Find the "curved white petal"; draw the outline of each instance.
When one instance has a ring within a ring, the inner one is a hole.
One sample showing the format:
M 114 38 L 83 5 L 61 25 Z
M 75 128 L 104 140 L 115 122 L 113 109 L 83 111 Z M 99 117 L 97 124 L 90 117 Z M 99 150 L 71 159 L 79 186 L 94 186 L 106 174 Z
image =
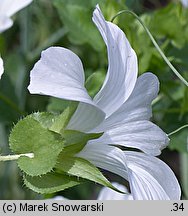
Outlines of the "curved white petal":
M 13 23 L 12 19 L 4 15 L 1 15 L 0 13 L 0 33 L 6 30 L 12 26 L 13 24 Z
M 0 15 L 5 15 L 9 17 L 11 16 L 31 3 L 33 1 L 31 0 L 0 0 Z
M 149 120 L 152 115 L 151 105 L 152 101 L 156 98 L 159 90 L 159 83 L 158 79 L 154 74 L 150 73 L 146 73 L 140 76 L 139 76 L 137 80 L 134 88 L 132 93 L 126 102 L 115 112 L 109 117 L 104 120 L 95 130 L 96 132 L 99 131 L 105 131 L 112 128 L 124 123 L 143 120 Z
M 127 170 L 128 170 L 126 166 L 125 157 L 124 153 L 119 148 L 107 145 L 103 145 L 87 144 L 82 151 L 81 151 L 76 155 L 79 157 L 81 157 L 87 160 L 88 160 L 96 166 L 98 167 L 109 171 L 123 177 L 123 178 L 128 179 L 128 175 Z
M 88 160 L 96 166 L 114 173 L 124 178 L 129 181 L 131 192 L 133 199 L 138 200 L 179 200 L 180 198 L 181 192 L 179 184 L 174 174 L 170 168 L 163 162 L 157 158 L 152 156 L 149 156 L 143 153 L 135 152 L 124 152 L 116 147 L 104 145 L 87 144 L 83 150 L 76 155 Z
M 88 103 L 92 103 L 92 101 L 84 87 L 84 73 L 82 64 L 79 58 L 74 53 L 67 49 L 59 47 L 51 47 L 43 51 L 41 55 L 41 59 L 37 62 L 31 72 L 30 77 L 30 84 L 27 89 L 33 94 L 41 94 L 48 95 L 64 99 L 72 100 L 81 101 Z
M 1 57 L 0 58 L 0 80 L 1 78 L 1 77 L 4 71 L 3 61 Z
M 83 103 L 79 103 L 79 104 L 77 109 L 71 118 L 67 126 L 67 129 L 72 130 L 76 130 L 87 133 L 88 132 L 100 124 L 104 119 L 105 118 L 105 114 L 100 110 L 92 105 Z
M 126 158 L 126 162 L 129 170 L 128 172 L 129 176 L 129 180 L 132 196 L 133 194 L 134 199 L 139 200 L 179 200 L 181 195 L 181 190 L 178 182 L 174 174 L 170 168 L 162 161 L 155 157 L 144 155 L 146 154 L 135 152 L 125 152 Z
M 160 154 L 162 149 L 166 147 L 168 143 L 169 139 L 167 135 L 157 126 L 151 122 L 149 121 L 143 120 L 141 121 L 136 121 L 130 122 L 120 125 L 117 126 L 107 131 L 98 139 L 89 141 L 90 144 L 94 144 L 94 143 L 99 145 L 104 144 L 112 144 L 127 147 L 135 148 L 140 150 L 148 154 L 153 155 L 155 156 Z
M 148 121 L 151 116 L 151 104 L 152 100 L 156 97 L 159 89 L 159 83 L 157 78 L 154 74 L 150 73 L 145 73 L 138 78 L 134 89 L 132 93 L 126 102 L 115 112 L 109 117 L 102 122 L 98 127 L 90 132 L 98 132 L 105 131 L 103 136 L 96 140 L 90 141 L 92 143 L 97 143 L 112 144 L 121 145 L 127 147 L 137 148 L 143 151 L 148 154 L 155 155 L 159 155 L 162 149 L 167 145 L 169 140 L 167 136 L 159 127 Z
M 105 113 L 96 106 L 88 94 L 84 86 L 85 81 L 83 67 L 81 62 L 77 55 L 71 51 L 67 49 L 59 47 L 51 47 L 41 53 L 41 58 L 35 65 L 31 72 L 30 77 L 30 84 L 27 89 L 33 94 L 42 94 L 51 96 L 63 99 L 77 101 L 82 102 L 79 107 L 67 128 L 81 131 L 86 132 L 88 128 L 91 129 L 97 125 L 102 122 L 105 117 Z
M 106 116 L 109 116 L 122 105 L 125 101 L 130 95 L 134 87 L 136 81 L 137 75 L 137 59 L 136 55 L 134 51 L 131 47 L 125 35 L 121 29 L 113 23 L 105 21 L 105 20 L 101 12 L 99 7 L 97 6 L 93 14 L 93 20 L 100 32 L 106 44 L 108 53 L 108 59 L 109 63 L 108 70 L 105 80 L 101 89 L 94 98 L 94 102 L 106 113 Z
M 132 195 L 128 194 L 125 194 L 119 193 L 107 187 L 103 187 L 100 192 L 98 196 L 97 200 L 131 200 L 133 199 Z M 112 185 L 121 191 L 124 191 L 122 192 L 128 193 L 128 191 L 126 187 L 118 183 L 114 182 L 113 181 Z

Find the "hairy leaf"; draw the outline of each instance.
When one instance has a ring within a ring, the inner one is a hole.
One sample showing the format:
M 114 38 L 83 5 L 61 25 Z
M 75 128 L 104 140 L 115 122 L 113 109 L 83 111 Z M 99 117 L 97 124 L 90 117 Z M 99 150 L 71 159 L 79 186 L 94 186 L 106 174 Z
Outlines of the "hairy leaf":
M 53 193 L 64 190 L 71 187 L 81 184 L 83 181 L 73 176 L 68 176 L 64 174 L 51 173 L 47 173 L 49 174 L 43 175 L 40 178 L 39 176 L 33 177 L 26 175 L 24 177 L 24 182 L 27 187 L 34 191 L 38 193 L 43 193 L 41 194 L 48 193 Z
M 64 141 L 60 135 L 49 130 L 45 128 L 35 119 L 30 115 L 25 118 L 17 123 L 13 129 L 10 135 L 9 142 L 10 140 L 10 147 L 14 153 L 19 154 L 30 153 L 34 153 L 34 158 L 30 158 L 23 156 L 18 159 L 18 165 L 20 169 L 29 175 L 34 176 L 41 175 L 46 173 L 52 170 L 56 163 L 57 158 L 59 154 L 62 150 L 64 146 Z
M 121 192 L 113 186 L 103 175 L 99 170 L 99 169 L 92 164 L 88 161 L 84 159 L 76 157 L 74 157 L 68 156 L 70 157 L 63 156 L 65 157 L 60 157 L 56 166 L 57 170 L 62 171 L 70 175 L 76 176 L 85 179 L 98 183 L 102 185 L 110 188 L 119 192 Z

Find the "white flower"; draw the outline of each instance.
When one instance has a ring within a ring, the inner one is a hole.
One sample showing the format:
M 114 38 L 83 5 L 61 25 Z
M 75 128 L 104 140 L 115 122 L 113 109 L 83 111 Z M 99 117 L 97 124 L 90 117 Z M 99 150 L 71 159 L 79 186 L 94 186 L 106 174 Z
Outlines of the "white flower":
M 50 199 L 51 200 L 65 200 L 63 201 L 67 200 L 68 200 L 68 199 L 62 196 L 58 195 L 59 196 L 56 196 Z
M 182 5 L 187 8 L 188 6 L 188 0 L 181 0 Z
M 20 10 L 25 7 L 33 1 L 31 0 L 0 0 L 0 33 L 6 30 L 12 26 L 13 25 L 13 21 L 10 17 Z
M 103 187 L 100 191 L 98 195 L 97 200 L 133 200 L 133 198 L 131 194 L 128 194 L 128 191 L 126 187 L 118 183 L 114 182 L 111 184 L 118 189 L 123 192 L 125 192 L 125 194 L 117 192 L 107 187 Z M 50 199 L 54 200 L 69 200 L 63 196 L 56 196 Z
M 135 53 L 124 34 L 115 24 L 105 21 L 98 5 L 93 14 L 93 20 L 100 32 L 107 47 L 109 64 L 107 74 L 105 80 L 101 89 L 93 99 L 89 96 L 84 86 L 85 81 L 83 67 L 81 62 L 77 55 L 67 49 L 58 47 L 52 47 L 42 52 L 41 58 L 35 65 L 31 73 L 31 80 L 28 88 L 31 93 L 48 95 L 64 99 L 76 101 L 80 102 L 76 111 L 68 124 L 67 129 L 79 130 L 88 133 L 105 132 L 99 139 L 89 141 L 85 147 L 77 156 L 87 159 L 97 166 L 115 173 L 129 181 L 133 199 L 179 199 L 180 195 L 180 190 L 179 185 L 174 175 L 168 166 L 158 159 L 152 156 L 160 155 L 161 151 L 168 143 L 168 137 L 163 131 L 149 120 L 151 116 L 151 102 L 157 95 L 159 87 L 159 83 L 157 77 L 151 73 L 146 73 L 137 79 L 137 58 Z M 113 145 L 136 148 L 145 153 L 129 152 L 124 152 Z
M 125 192 L 125 194 L 120 193 L 113 190 L 107 187 L 103 187 L 100 192 L 98 196 L 97 200 L 133 200 L 133 198 L 131 194 L 128 194 L 128 191 L 126 187 L 118 183 L 114 182 L 111 184 L 118 189 L 123 192 Z
M 1 77 L 4 71 L 3 61 L 1 57 L 0 58 L 0 80 L 1 78 Z
M 78 156 L 88 160 L 100 168 L 105 169 L 122 177 L 129 181 L 130 186 L 131 194 L 134 200 L 179 200 L 181 193 L 180 187 L 176 178 L 174 174 L 170 168 L 163 162 L 157 158 L 153 156 L 147 155 L 143 153 L 130 151 L 126 151 L 124 152 L 118 148 L 108 145 L 86 145 L 86 146 L 78 155 Z

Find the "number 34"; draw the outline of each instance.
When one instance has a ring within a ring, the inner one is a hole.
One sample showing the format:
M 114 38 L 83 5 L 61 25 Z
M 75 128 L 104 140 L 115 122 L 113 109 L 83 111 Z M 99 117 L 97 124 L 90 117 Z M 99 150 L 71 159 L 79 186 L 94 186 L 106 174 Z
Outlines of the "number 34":
M 183 203 L 173 203 L 173 207 L 175 207 L 171 210 L 173 211 L 177 211 L 179 210 L 183 211 L 184 210 Z

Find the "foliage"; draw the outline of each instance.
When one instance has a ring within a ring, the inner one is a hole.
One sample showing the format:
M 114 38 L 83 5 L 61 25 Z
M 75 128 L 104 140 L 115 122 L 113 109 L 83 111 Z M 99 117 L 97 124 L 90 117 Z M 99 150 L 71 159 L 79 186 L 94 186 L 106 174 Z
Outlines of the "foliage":
M 10 153 L 8 142 L 14 153 L 34 152 L 37 156 L 33 159 L 22 157 L 18 160 L 18 165 L 24 173 L 24 183 L 35 191 L 42 193 L 54 193 L 62 189 L 79 185 L 81 194 L 82 187 L 81 183 L 87 179 L 106 185 L 110 185 L 100 171 L 87 162 L 68 154 L 71 148 L 77 151 L 74 145 L 74 137 L 80 137 L 84 144 L 90 137 L 74 132 L 64 131 L 58 122 L 58 118 L 66 124 L 68 114 L 60 114 L 69 107 L 69 102 L 44 96 L 30 95 L 27 90 L 29 79 L 29 72 L 40 55 L 41 50 L 51 45 L 63 46 L 70 49 L 79 55 L 83 62 L 87 79 L 86 86 L 92 98 L 99 89 L 104 79 L 107 67 L 106 49 L 100 35 L 91 20 L 93 9 L 98 2 L 105 16 L 109 21 L 118 11 L 129 8 L 135 10 L 151 32 L 164 52 L 183 77 L 188 81 L 188 9 L 182 7 L 180 3 L 170 3 L 164 7 L 151 10 L 144 8 L 141 2 L 137 7 L 129 1 L 101 0 L 58 0 L 50 1 L 38 0 L 15 16 L 15 26 L 0 35 L 0 53 L 4 60 L 5 71 L 0 82 L 0 145 L 2 155 Z M 188 123 L 188 89 L 174 75 L 156 50 L 143 28 L 132 15 L 121 15 L 115 19 L 115 23 L 125 32 L 139 59 L 139 75 L 149 70 L 156 74 L 160 81 L 160 92 L 158 98 L 153 104 L 153 121 L 168 133 Z M 21 188 L 19 171 L 14 164 L 0 164 L 0 199 L 29 198 L 36 195 Z M 183 130 L 171 136 L 171 141 L 169 145 L 168 156 L 171 160 L 171 152 L 176 151 L 178 155 L 187 155 L 187 149 L 188 129 Z M 184 169 L 176 169 L 179 180 L 184 179 L 188 169 L 188 165 L 183 164 Z M 75 173 L 74 167 L 68 169 L 72 164 L 82 167 L 81 173 Z M 5 194 L 11 184 L 15 189 L 11 194 Z M 46 179 L 53 181 L 54 185 L 46 185 Z M 91 168 L 91 173 L 85 173 L 85 167 Z M 92 170 L 99 178 L 92 179 Z M 73 136 L 73 140 L 68 140 L 68 132 Z M 89 134 L 94 138 L 102 134 Z M 88 194 L 92 197 L 92 190 L 88 189 Z M 37 134 L 38 139 L 34 140 L 33 134 Z M 68 156 L 59 158 L 65 152 Z M 187 192 L 187 187 L 182 189 Z M 79 149 L 85 146 L 79 145 Z M 8 170 L 13 174 L 7 174 Z M 64 181 L 60 180 L 64 175 Z M 32 169 L 34 165 L 36 170 Z M 24 132 L 20 128 L 24 128 Z

